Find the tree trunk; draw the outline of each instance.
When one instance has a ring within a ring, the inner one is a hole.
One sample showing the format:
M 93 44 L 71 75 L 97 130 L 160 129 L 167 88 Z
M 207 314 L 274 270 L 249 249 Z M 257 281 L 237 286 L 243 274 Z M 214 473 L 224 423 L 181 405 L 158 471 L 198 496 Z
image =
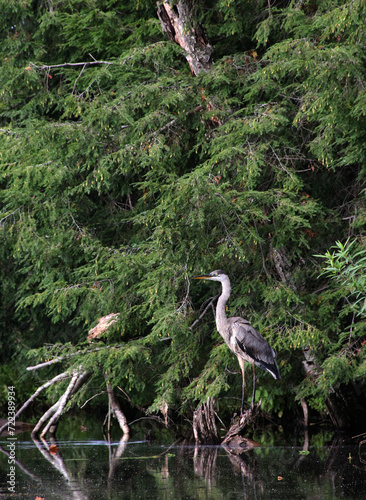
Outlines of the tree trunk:
M 193 75 L 196 76 L 203 71 L 208 71 L 211 67 L 211 56 L 213 51 L 213 47 L 209 43 L 201 26 L 194 22 L 192 5 L 190 0 L 180 0 L 176 3 L 163 2 L 162 4 L 158 3 L 158 9 L 157 14 L 161 23 L 162 29 L 167 34 L 170 40 L 174 41 L 183 48 L 186 54 L 186 58 L 190 66 Z

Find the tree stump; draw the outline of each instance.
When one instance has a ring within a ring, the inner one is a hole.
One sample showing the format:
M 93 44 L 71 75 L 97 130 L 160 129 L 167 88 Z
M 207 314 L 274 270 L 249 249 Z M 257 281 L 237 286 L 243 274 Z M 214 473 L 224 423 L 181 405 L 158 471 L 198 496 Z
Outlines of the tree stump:
M 194 413 L 193 418 L 193 430 L 196 443 L 205 444 L 218 444 L 220 441 L 217 430 L 215 420 L 214 403 L 214 399 L 209 397 L 206 402 L 201 405 Z

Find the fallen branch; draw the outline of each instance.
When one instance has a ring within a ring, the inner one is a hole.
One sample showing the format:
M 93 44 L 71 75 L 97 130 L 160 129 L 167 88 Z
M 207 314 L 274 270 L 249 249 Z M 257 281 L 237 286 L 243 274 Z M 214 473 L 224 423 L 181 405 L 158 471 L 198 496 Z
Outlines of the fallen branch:
M 52 424 L 56 425 L 59 420 L 68 400 L 72 393 L 72 391 L 79 377 L 79 373 L 75 372 L 70 382 L 68 387 L 64 393 L 59 400 L 56 410 L 53 416 L 51 417 L 41 433 L 41 437 L 45 436 L 49 430 Z
M 45 422 L 54 414 L 57 409 L 59 402 L 58 400 L 57 402 L 44 413 L 37 423 L 32 432 L 31 435 L 32 439 L 37 437 L 42 426 L 44 422 Z
M 67 372 L 63 372 L 52 379 L 48 381 L 38 388 L 35 392 L 22 406 L 17 412 L 15 415 L 14 419 L 16 420 L 19 416 L 29 405 L 43 390 L 55 383 L 59 381 L 69 377 L 69 375 Z M 8 424 L 8 423 L 7 423 L 0 428 L 0 435 L 7 428 Z
M 44 437 L 49 430 L 51 434 L 54 434 L 59 420 L 66 405 L 72 395 L 77 392 L 90 376 L 89 372 L 84 371 L 81 373 L 78 371 L 74 371 L 72 378 L 66 390 L 56 403 L 46 411 L 44 415 L 40 419 L 34 428 L 31 435 L 34 438 L 38 436 L 44 423 L 47 422 L 41 433 L 41 437 Z

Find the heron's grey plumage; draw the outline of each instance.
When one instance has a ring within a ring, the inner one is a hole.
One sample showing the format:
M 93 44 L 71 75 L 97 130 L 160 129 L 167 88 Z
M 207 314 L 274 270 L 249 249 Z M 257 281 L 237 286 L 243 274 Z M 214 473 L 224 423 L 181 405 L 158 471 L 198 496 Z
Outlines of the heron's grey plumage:
M 266 340 L 262 336 L 249 322 L 240 317 L 232 317 L 227 320 L 229 325 L 229 332 L 236 342 L 239 351 L 233 351 L 238 355 L 244 357 L 244 359 L 269 372 L 276 379 L 280 378 L 279 370 L 275 361 L 275 353 Z
M 244 361 L 251 363 L 253 367 L 253 393 L 252 404 L 254 404 L 255 390 L 255 376 L 254 365 L 258 366 L 264 370 L 269 372 L 275 379 L 280 379 L 280 374 L 275 359 L 275 353 L 268 343 L 256 329 L 246 320 L 240 317 L 235 317 L 227 318 L 226 313 L 226 305 L 231 293 L 231 286 L 229 278 L 222 270 L 217 270 L 205 275 L 196 276 L 195 279 L 206 279 L 221 282 L 222 288 L 222 292 L 217 303 L 215 319 L 217 329 L 230 349 L 237 357 L 242 371 L 243 379 L 243 395 L 244 393 Z

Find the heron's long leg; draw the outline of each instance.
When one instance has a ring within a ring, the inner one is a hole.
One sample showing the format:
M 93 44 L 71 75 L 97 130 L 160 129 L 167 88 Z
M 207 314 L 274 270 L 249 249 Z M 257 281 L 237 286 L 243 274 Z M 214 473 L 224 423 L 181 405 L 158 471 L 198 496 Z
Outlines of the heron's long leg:
M 245 375 L 244 368 L 242 368 L 242 394 L 241 411 L 241 417 L 243 414 L 244 401 L 245 385 Z
M 251 409 L 253 409 L 255 400 L 256 384 L 256 380 L 257 380 L 255 367 L 254 363 L 252 363 L 253 373 L 253 387 L 252 400 Z
M 239 362 L 242 374 L 242 398 L 241 407 L 241 411 L 240 415 L 242 416 L 243 414 L 244 402 L 245 384 L 245 362 L 241 359 L 239 357 Z

